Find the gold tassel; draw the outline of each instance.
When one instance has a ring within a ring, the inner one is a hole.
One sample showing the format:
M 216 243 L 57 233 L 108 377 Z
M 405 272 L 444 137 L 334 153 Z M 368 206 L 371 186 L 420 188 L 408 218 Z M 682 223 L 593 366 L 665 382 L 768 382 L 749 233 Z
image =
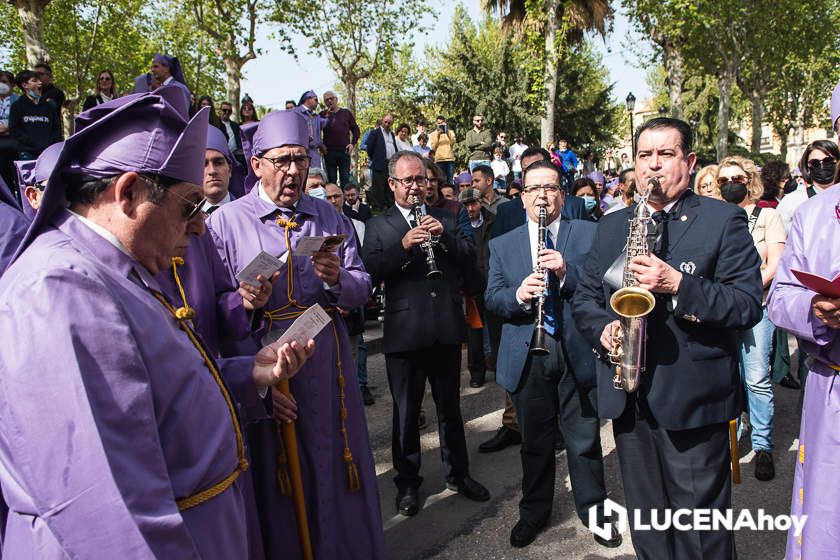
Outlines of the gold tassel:
M 172 267 L 174 279 L 180 293 L 184 305 L 175 310 L 175 315 L 178 320 L 193 320 L 195 317 L 195 310 L 188 305 L 186 298 L 184 289 L 177 271 L 177 266 L 182 266 L 186 263 L 182 257 L 172 257 Z
M 348 478 L 348 487 L 349 491 L 354 492 L 360 490 L 361 484 L 358 469 L 353 459 L 352 453 L 350 451 L 346 446 L 343 455 L 344 460 L 347 464 Z

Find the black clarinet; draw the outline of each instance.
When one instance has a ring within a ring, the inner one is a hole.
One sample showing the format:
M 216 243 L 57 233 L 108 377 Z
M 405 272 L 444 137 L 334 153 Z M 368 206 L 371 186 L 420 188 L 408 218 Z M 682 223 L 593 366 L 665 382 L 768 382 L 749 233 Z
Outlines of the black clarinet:
M 544 324 L 545 316 L 545 305 L 546 289 L 540 291 L 538 295 L 532 299 L 532 306 L 535 311 L 535 325 L 529 349 L 529 353 L 533 355 L 547 355 L 550 353 L 546 345 L 546 332 Z M 539 259 L 539 253 L 545 248 L 546 230 L 546 210 L 544 205 L 539 208 L 537 255 Z M 545 269 L 536 264 L 533 271 L 542 274 L 544 282 L 548 276 Z
M 436 264 L 433 243 L 430 235 L 428 240 L 420 244 L 421 249 L 425 252 L 427 269 L 426 278 L 431 279 L 436 279 L 442 277 L 442 271 L 439 270 Z M 422 209 L 422 204 L 418 196 L 413 196 L 413 212 L 415 221 L 419 227 L 421 223 L 422 217 L 425 216 Z

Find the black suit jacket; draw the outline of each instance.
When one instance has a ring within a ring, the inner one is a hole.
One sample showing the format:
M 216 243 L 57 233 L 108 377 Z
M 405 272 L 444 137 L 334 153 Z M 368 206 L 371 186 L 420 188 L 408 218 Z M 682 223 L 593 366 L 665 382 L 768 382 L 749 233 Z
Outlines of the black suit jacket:
M 372 171 L 383 171 L 387 170 L 388 159 L 385 144 L 386 140 L 383 134 L 381 127 L 376 127 L 369 135 L 367 141 L 367 151 L 371 164 Z M 394 149 L 397 150 L 395 140 L 392 136 L 388 141 L 394 142 Z
M 345 203 L 343 206 L 343 213 L 349 218 L 358 220 L 364 222 L 371 218 L 371 212 L 369 206 L 364 203 L 360 203 L 358 210 L 354 210 L 349 204 Z
M 526 222 L 526 214 L 521 196 L 503 203 L 497 207 L 495 222 L 490 234 L 491 239 L 510 231 L 520 226 Z M 564 205 L 561 211 L 561 218 L 567 220 L 580 219 L 589 220 L 583 199 L 573 195 L 566 195 Z
M 427 267 L 424 252 L 417 246 L 406 252 L 401 240 L 410 227 L 397 207 L 393 206 L 383 214 L 373 217 L 367 222 L 362 252 L 363 261 L 374 285 L 385 282 L 385 319 L 383 329 L 383 349 L 385 353 L 411 351 L 429 347 L 436 343 L 445 344 L 461 344 L 466 338 L 466 330 L 459 279 L 464 273 L 464 267 L 475 267 L 475 249 L 471 239 L 457 227 L 456 216 L 449 212 L 427 207 L 428 213 L 443 224 L 444 230 L 435 253 L 437 266 L 444 273 L 440 279 L 432 280 L 426 278 Z
M 654 420 L 664 429 L 683 430 L 728 421 L 740 413 L 741 405 L 736 336 L 739 331 L 753 326 L 762 318 L 760 260 L 747 227 L 747 214 L 734 205 L 688 192 L 675 207 L 674 217 L 665 224 L 665 247 L 659 251 L 659 257 L 683 274 L 675 306 L 670 295 L 656 294 L 656 304 L 647 321 L 646 368 L 637 394 L 642 407 L 648 407 Z M 616 318 L 608 303 L 612 290 L 603 283 L 603 276 L 625 246 L 634 206 L 602 217 L 599 223 L 588 261 L 572 302 L 573 315 L 581 332 L 592 347 L 603 353 L 599 340 L 605 326 Z M 614 389 L 612 383 L 613 368 L 602 358 L 596 362 L 599 416 L 617 418 L 630 401 L 623 390 Z

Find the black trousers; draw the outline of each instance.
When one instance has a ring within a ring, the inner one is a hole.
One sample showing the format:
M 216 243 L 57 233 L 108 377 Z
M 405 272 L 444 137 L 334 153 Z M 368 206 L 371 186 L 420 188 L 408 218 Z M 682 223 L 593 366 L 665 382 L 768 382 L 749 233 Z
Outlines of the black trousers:
M 483 328 L 478 329 L 468 328 L 467 352 L 468 369 L 472 380 L 484 383 L 486 374 L 486 358 L 491 358 L 492 363 L 495 363 L 501 335 L 502 322 L 500 318 L 486 309 L 483 302 L 483 297 L 477 295 L 476 303 L 483 323 L 488 330 L 491 353 L 487 357 L 484 352 L 484 345 Z
M 420 476 L 421 456 L 418 417 L 427 378 L 430 385 L 436 407 L 444 475 L 447 481 L 454 482 L 468 475 L 468 460 L 464 429 L 460 408 L 460 374 L 461 352 L 460 345 L 436 345 L 408 352 L 385 353 L 386 367 L 393 403 L 392 428 L 392 458 L 396 472 L 395 483 L 398 488 L 419 487 L 424 479 Z
M 673 431 L 659 427 L 644 406 L 633 395 L 623 415 L 612 421 L 628 511 L 631 515 L 634 509 L 641 509 L 641 519 L 649 524 L 651 510 L 694 508 L 726 510 L 731 508 L 731 486 L 728 429 L 727 423 L 719 423 L 688 430 Z M 679 560 L 708 559 L 723 560 L 736 558 L 734 536 L 729 531 L 680 531 L 673 528 L 666 531 L 637 531 L 631 526 L 633 544 L 639 560 Z
M 547 336 L 548 356 L 529 356 L 519 387 L 511 396 L 515 407 L 521 434 L 522 490 L 523 495 L 519 505 L 520 518 L 538 526 L 547 522 L 551 514 L 554 494 L 556 461 L 554 444 L 558 415 L 566 444 L 569 471 L 576 511 L 582 521 L 587 524 L 590 507 L 596 506 L 600 510 L 606 495 L 598 416 L 590 398 L 591 390 L 578 387 L 568 367 L 562 345 L 553 338 Z
M 370 194 L 372 195 L 371 206 L 384 211 L 394 204 L 394 196 L 388 184 L 388 174 L 387 170 L 378 171 L 373 170 L 371 175 L 372 183 Z

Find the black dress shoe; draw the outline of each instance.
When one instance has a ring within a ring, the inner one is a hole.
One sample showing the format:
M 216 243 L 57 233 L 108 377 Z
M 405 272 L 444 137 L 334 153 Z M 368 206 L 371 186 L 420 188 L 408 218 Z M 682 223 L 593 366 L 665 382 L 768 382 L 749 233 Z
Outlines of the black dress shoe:
M 773 479 L 775 475 L 775 469 L 772 454 L 763 450 L 761 450 L 756 453 L 755 467 L 755 478 L 761 481 L 768 481 Z
M 418 416 L 418 429 L 421 430 L 427 428 L 427 423 L 426 414 L 424 409 L 421 409 Z
M 800 382 L 795 379 L 789 372 L 783 378 L 779 380 L 778 384 L 784 387 L 791 389 L 798 390 L 802 388 Z
M 605 539 L 597 535 L 593 535 L 595 540 L 598 544 L 607 548 L 615 548 L 619 547 L 622 543 L 622 537 L 617 528 L 614 524 L 611 524 L 611 539 Z
M 374 404 L 375 400 L 371 392 L 367 386 L 361 386 L 361 393 L 364 405 L 366 406 L 370 406 Z
M 472 388 L 479 388 L 483 386 L 484 382 L 483 380 L 479 380 L 471 379 L 469 382 L 469 386 Z
M 521 434 L 504 426 L 503 425 L 491 439 L 479 445 L 478 450 L 482 453 L 487 453 L 499 451 L 511 445 L 516 445 L 521 443 Z
M 473 501 L 483 502 L 490 500 L 490 493 L 485 487 L 470 477 L 466 476 L 458 481 L 448 482 L 446 485 L 448 489 L 455 491 L 467 498 Z
M 511 531 L 510 538 L 510 543 L 513 547 L 522 548 L 532 543 L 545 526 L 545 524 L 535 525 L 527 521 L 520 519 Z
M 417 488 L 405 488 L 400 490 L 399 488 L 396 499 L 396 506 L 399 513 L 405 516 L 413 516 L 417 514 L 419 510 Z

